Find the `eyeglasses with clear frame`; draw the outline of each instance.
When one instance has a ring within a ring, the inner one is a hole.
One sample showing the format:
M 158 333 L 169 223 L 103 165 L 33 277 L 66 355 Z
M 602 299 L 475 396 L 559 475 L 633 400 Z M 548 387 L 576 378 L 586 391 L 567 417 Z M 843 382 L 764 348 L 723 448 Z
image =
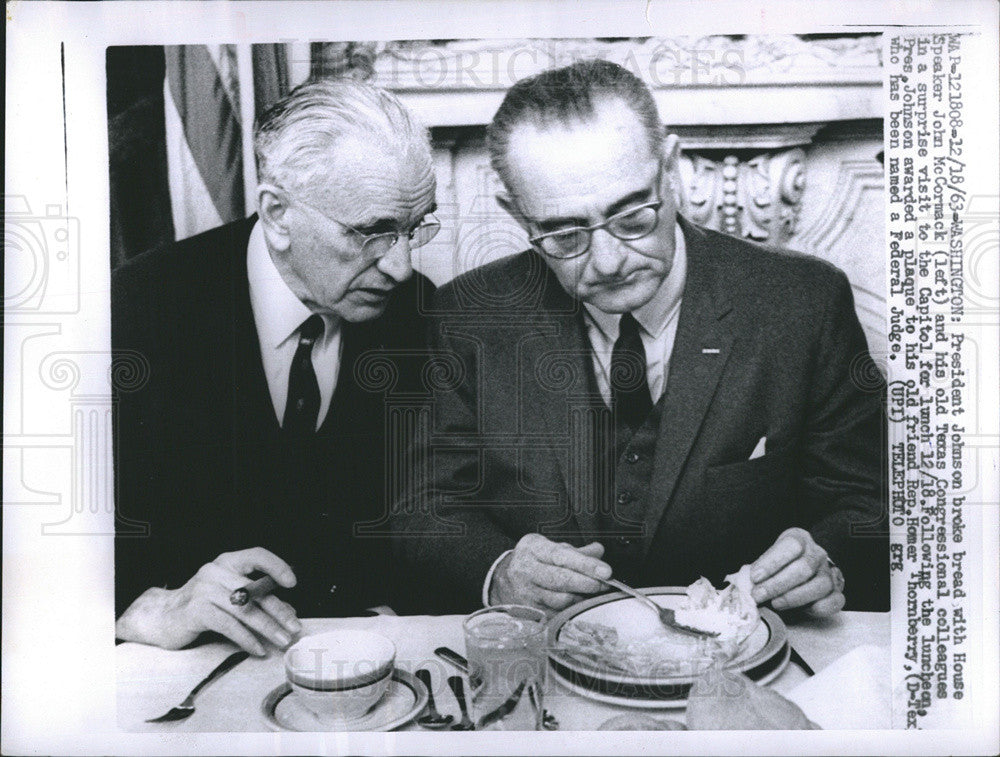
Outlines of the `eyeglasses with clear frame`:
M 599 229 L 603 229 L 616 238 L 623 241 L 634 241 L 649 235 L 657 228 L 659 217 L 659 210 L 663 203 L 659 196 L 662 169 L 656 173 L 657 199 L 652 201 L 628 208 L 607 218 L 603 222 L 585 227 L 572 227 L 530 237 L 529 242 L 546 255 L 558 259 L 571 259 L 585 254 L 590 248 L 593 232 Z
M 431 213 L 424 217 L 421 223 L 406 233 L 395 231 L 367 234 L 329 215 L 324 211 L 309 202 L 293 196 L 282 187 L 277 187 L 285 193 L 290 201 L 308 208 L 351 232 L 360 243 L 359 247 L 363 258 L 370 260 L 376 260 L 384 256 L 395 247 L 401 236 L 406 235 L 411 249 L 422 247 L 431 241 L 441 229 L 440 221 Z

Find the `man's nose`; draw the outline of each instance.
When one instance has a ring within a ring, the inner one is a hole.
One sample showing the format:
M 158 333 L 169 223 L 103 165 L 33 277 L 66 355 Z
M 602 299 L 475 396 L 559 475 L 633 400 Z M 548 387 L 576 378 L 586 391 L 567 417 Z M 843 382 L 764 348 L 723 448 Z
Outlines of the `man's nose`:
M 390 250 L 377 261 L 377 268 L 385 275 L 391 278 L 397 283 L 401 283 L 409 279 L 413 272 L 410 241 L 407 235 L 403 234 L 397 240 Z
M 594 271 L 602 277 L 610 277 L 620 272 L 627 256 L 627 250 L 621 242 L 604 229 L 598 229 L 592 232 L 589 254 L 589 262 Z

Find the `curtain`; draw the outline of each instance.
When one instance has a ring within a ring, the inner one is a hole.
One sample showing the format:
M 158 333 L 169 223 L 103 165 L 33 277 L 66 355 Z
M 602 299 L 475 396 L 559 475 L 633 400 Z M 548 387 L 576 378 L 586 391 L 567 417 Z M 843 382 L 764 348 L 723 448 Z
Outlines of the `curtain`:
M 174 239 L 167 173 L 164 114 L 163 82 L 165 73 L 164 51 L 161 46 L 108 47 L 106 56 L 109 154 L 111 267 L 116 267 L 132 256 Z

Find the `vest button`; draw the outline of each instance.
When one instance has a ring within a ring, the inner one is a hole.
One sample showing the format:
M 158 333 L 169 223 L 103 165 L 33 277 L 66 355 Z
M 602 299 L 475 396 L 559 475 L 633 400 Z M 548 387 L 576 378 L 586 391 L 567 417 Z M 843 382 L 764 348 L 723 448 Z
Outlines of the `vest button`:
M 629 547 L 633 545 L 634 541 L 632 538 L 626 537 L 619 537 L 617 540 L 618 544 L 623 547 Z
M 618 495 L 617 500 L 617 504 L 623 505 L 627 504 L 631 499 L 630 493 L 623 492 Z
M 639 461 L 641 456 L 636 452 L 632 451 L 627 454 L 625 459 L 627 463 L 633 464 Z

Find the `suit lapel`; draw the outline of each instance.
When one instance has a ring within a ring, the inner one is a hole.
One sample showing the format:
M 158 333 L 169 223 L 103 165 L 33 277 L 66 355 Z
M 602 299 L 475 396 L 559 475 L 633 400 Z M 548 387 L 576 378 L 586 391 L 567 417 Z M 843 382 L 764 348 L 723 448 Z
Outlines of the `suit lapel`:
M 342 346 L 337 377 L 327 414 L 320 426 L 318 434 L 331 434 L 332 430 L 347 419 L 367 418 L 366 413 L 373 410 L 381 412 L 381 405 L 376 403 L 376 399 L 381 400 L 381 396 L 358 388 L 355 373 L 356 363 L 367 350 L 384 347 L 379 332 L 380 321 L 373 321 L 357 323 L 341 321 L 341 330 Z
M 654 459 L 647 522 L 654 531 L 666 508 L 716 390 L 719 381 L 730 355 L 734 339 L 731 313 L 732 307 L 726 292 L 719 289 L 710 248 L 702 231 L 681 220 L 688 255 L 688 273 L 662 408 L 659 436 Z
M 550 535 L 595 532 L 597 523 L 596 500 L 592 493 L 580 491 L 584 481 L 594 467 L 593 456 L 586 451 L 593 445 L 580 435 L 592 434 L 597 424 L 586 422 L 590 415 L 583 409 L 597 402 L 606 411 L 593 381 L 589 342 L 582 321 L 582 309 L 562 288 L 548 271 L 538 311 L 529 315 L 537 319 L 522 349 L 522 385 L 527 389 L 520 393 L 525 406 L 521 409 L 525 420 L 540 416 L 552 442 L 552 451 L 564 495 L 568 498 L 565 519 L 545 524 L 543 530 Z
M 249 218 L 231 253 L 231 303 L 229 316 L 231 325 L 234 374 L 232 380 L 234 395 L 232 399 L 235 426 L 238 430 L 237 443 L 268 438 L 279 430 L 279 422 L 276 415 L 264 371 L 259 340 L 250 298 L 247 265 L 247 243 L 257 216 Z

